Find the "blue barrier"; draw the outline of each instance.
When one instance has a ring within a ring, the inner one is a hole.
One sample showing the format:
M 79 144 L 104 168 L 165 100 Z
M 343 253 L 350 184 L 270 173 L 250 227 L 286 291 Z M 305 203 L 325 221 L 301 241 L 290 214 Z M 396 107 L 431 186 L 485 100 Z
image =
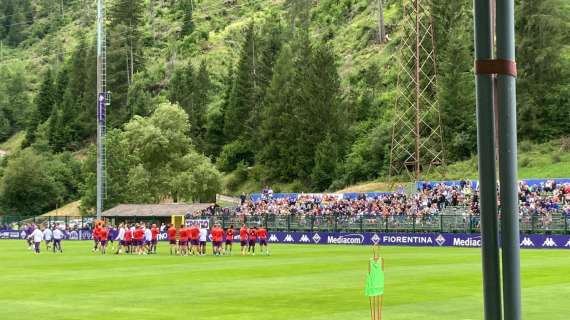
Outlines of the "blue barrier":
M 361 233 L 333 232 L 269 232 L 268 243 L 295 244 L 315 244 L 322 245 L 331 244 L 364 245 L 380 244 L 386 246 L 443 247 L 464 247 L 477 248 L 481 246 L 481 234 L 451 233 L 387 233 L 381 232 L 375 233 L 371 232 Z M 570 235 L 527 234 L 529 235 L 521 235 L 521 248 L 536 249 L 570 249 Z M 90 231 L 65 232 L 66 240 L 92 240 Z M 0 239 L 23 239 L 25 235 L 19 231 L 9 230 L 0 230 Z M 167 240 L 166 233 L 161 233 L 158 240 Z M 239 241 L 239 235 L 235 235 L 234 241 Z

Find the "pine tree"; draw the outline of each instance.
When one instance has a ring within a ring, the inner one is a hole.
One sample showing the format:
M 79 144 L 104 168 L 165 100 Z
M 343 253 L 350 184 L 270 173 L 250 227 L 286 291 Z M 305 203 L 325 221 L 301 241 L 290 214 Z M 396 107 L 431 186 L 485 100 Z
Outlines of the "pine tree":
M 567 123 L 570 113 L 570 99 L 568 87 L 568 80 L 570 76 L 568 60 L 563 58 L 564 47 L 570 40 L 570 32 L 567 25 L 569 10 L 564 7 L 563 0 L 545 0 L 541 1 L 521 0 L 518 3 L 516 18 L 517 51 L 516 55 L 519 68 L 517 95 L 519 130 L 518 134 L 521 139 L 545 140 L 557 136 L 570 133 Z
M 194 30 L 193 13 L 193 0 L 180 0 L 179 3 L 179 9 L 183 11 L 182 20 L 183 23 L 181 32 L 182 36 L 190 35 Z
M 49 117 L 55 105 L 56 99 L 55 95 L 56 93 L 52 69 L 48 69 L 45 74 L 39 91 L 35 99 L 33 108 L 27 129 L 26 138 L 27 143 L 30 144 L 35 141 L 35 136 L 38 125 L 46 121 Z
M 108 60 L 108 86 L 112 92 L 111 111 L 108 115 L 108 121 L 111 126 L 119 125 L 127 121 L 130 114 L 127 108 L 128 102 L 128 87 L 133 82 L 134 74 L 142 68 L 144 62 L 143 57 L 143 36 L 140 30 L 142 23 L 144 4 L 142 0 L 117 0 L 109 11 L 110 26 L 107 38 L 108 40 Z
M 337 156 L 338 158 L 337 144 L 331 137 L 331 135 L 327 135 L 325 139 L 317 145 L 315 156 L 315 165 L 312 170 L 311 175 L 311 185 L 315 191 L 325 191 L 332 183 L 336 174 Z
M 434 2 L 434 25 L 436 36 L 438 52 L 438 97 L 440 105 L 444 137 L 446 148 L 446 158 L 452 161 L 466 159 L 476 152 L 477 137 L 475 119 L 475 112 L 474 79 L 472 73 L 473 34 L 472 21 L 472 3 L 466 0 L 456 1 L 445 1 L 439 0 Z
M 261 147 L 257 155 L 258 162 L 267 169 L 267 179 L 287 181 L 295 179 L 297 171 L 295 167 L 298 155 L 296 148 L 298 137 L 298 118 L 295 112 L 297 107 L 295 98 L 297 91 L 296 77 L 294 63 L 294 56 L 291 46 L 287 45 L 282 48 L 274 68 L 273 78 L 267 92 L 260 129 Z
M 223 96 L 222 102 L 219 107 L 209 108 L 207 116 L 205 146 L 206 154 L 208 155 L 217 157 L 220 153 L 226 141 L 224 134 L 224 129 L 225 115 L 231 94 L 233 82 L 234 82 L 234 68 L 230 63 L 228 74 L 224 80 L 224 86 L 225 90 Z
M 198 151 L 205 152 L 205 146 L 206 118 L 210 96 L 211 84 L 206 62 L 203 60 L 200 65 L 200 69 L 196 77 L 193 94 L 193 106 L 192 113 L 189 113 L 191 125 L 191 136 Z
M 224 134 L 228 141 L 233 141 L 238 139 L 248 129 L 246 124 L 256 103 L 256 82 L 255 67 L 254 45 L 255 37 L 253 23 L 247 27 L 245 40 L 242 49 L 237 67 L 231 94 L 225 111 Z

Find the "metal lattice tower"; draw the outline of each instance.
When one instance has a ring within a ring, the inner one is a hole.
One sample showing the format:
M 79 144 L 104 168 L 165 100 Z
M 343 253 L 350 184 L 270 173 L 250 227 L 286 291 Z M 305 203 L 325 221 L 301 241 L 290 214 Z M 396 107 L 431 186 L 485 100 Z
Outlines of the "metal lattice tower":
M 106 56 L 106 43 L 105 20 L 105 15 L 104 0 L 98 0 L 97 9 L 97 124 L 97 192 L 97 204 L 96 208 L 97 218 L 101 220 L 101 214 L 104 207 L 104 200 L 106 197 L 106 109 L 110 101 L 107 89 Z
M 437 92 L 437 82 L 436 55 L 431 10 L 431 2 L 427 0 L 404 0 L 401 30 L 402 34 L 400 48 L 398 86 L 390 158 L 390 177 L 406 174 L 412 179 L 420 180 L 422 172 L 428 172 L 432 167 L 444 164 L 443 141 L 441 121 Z

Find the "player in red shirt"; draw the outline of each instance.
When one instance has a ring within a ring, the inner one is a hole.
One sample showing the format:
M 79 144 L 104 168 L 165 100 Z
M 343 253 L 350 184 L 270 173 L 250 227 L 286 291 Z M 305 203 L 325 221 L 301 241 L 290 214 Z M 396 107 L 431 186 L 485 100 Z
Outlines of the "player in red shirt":
M 152 224 L 151 231 L 151 238 L 152 236 L 150 252 L 156 254 L 157 247 L 158 235 L 160 232 L 156 225 L 157 224 Z
M 99 223 L 98 222 L 92 232 L 92 236 L 94 241 L 94 247 L 92 251 L 94 252 L 98 250 L 99 242 L 100 242 L 100 238 L 99 234 L 101 227 Z
M 179 247 L 179 254 L 182 255 L 187 255 L 188 251 L 188 244 L 189 234 L 188 230 L 186 226 L 182 225 L 179 231 L 179 243 L 178 241 Z
M 234 226 L 232 225 L 226 230 L 225 235 L 225 248 L 224 250 L 227 255 L 228 253 L 231 255 L 233 245 L 234 233 Z M 229 250 L 228 252 L 228 248 L 229 246 Z
M 249 247 L 248 245 L 248 254 L 250 253 L 253 255 L 255 255 L 255 247 L 257 235 L 257 228 L 255 227 L 253 227 L 248 230 Z
M 216 255 L 220 255 L 221 253 L 221 246 L 223 239 L 223 230 L 220 226 L 220 225 L 216 223 L 212 229 L 211 233 L 212 237 L 213 245 L 213 254 Z
M 267 236 L 268 234 L 266 229 L 262 227 L 264 226 L 262 225 L 261 224 L 257 230 L 257 236 L 259 239 L 260 246 L 260 250 L 261 254 L 269 255 L 269 253 L 267 245 Z
M 102 254 L 106 254 L 106 249 L 108 238 L 109 233 L 107 228 L 106 227 L 102 227 L 99 232 L 99 236 L 101 247 L 100 245 L 101 253 Z
M 125 232 L 124 239 L 125 237 L 124 244 L 127 249 L 126 248 L 126 253 L 131 254 L 132 254 L 133 233 L 131 229 L 128 225 L 124 228 L 126 229 Z
M 190 239 L 191 245 L 191 254 L 194 255 L 198 255 L 199 253 L 199 241 L 200 231 L 197 225 L 195 224 L 194 224 L 190 227 L 189 232 Z
M 144 238 L 144 231 L 141 226 L 137 224 L 134 232 L 135 244 L 136 248 L 135 249 L 135 253 L 138 253 L 140 256 L 143 252 Z
M 170 245 L 170 254 L 177 254 L 177 250 L 176 241 L 177 231 L 174 225 L 172 224 L 170 224 L 168 229 L 167 231 L 167 235 Z
M 248 241 L 248 232 L 247 228 L 245 224 L 242 224 L 242 228 L 241 226 L 239 233 L 240 235 L 241 255 L 245 255 L 246 253 Z

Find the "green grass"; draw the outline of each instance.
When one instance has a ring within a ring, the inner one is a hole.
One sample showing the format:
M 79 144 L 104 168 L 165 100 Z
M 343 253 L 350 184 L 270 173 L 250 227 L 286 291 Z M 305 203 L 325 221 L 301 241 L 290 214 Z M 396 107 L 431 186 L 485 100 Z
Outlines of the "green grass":
M 271 246 L 272 256 L 174 257 L 168 255 L 166 243 L 159 244 L 159 254 L 155 256 L 101 256 L 90 252 L 90 242 L 64 242 L 65 254 L 43 253 L 37 257 L 26 249 L 23 241 L 0 241 L 0 314 L 2 319 L 92 319 L 258 319 L 269 318 L 273 320 L 306 319 L 369 319 L 368 301 L 363 292 L 370 247 L 291 245 Z M 472 249 L 385 247 L 383 251 L 386 267 L 385 319 L 426 319 L 451 320 L 482 319 L 482 295 L 480 250 Z M 522 250 L 523 313 L 525 319 L 569 319 L 567 299 L 570 295 L 570 256 L 566 250 Z

